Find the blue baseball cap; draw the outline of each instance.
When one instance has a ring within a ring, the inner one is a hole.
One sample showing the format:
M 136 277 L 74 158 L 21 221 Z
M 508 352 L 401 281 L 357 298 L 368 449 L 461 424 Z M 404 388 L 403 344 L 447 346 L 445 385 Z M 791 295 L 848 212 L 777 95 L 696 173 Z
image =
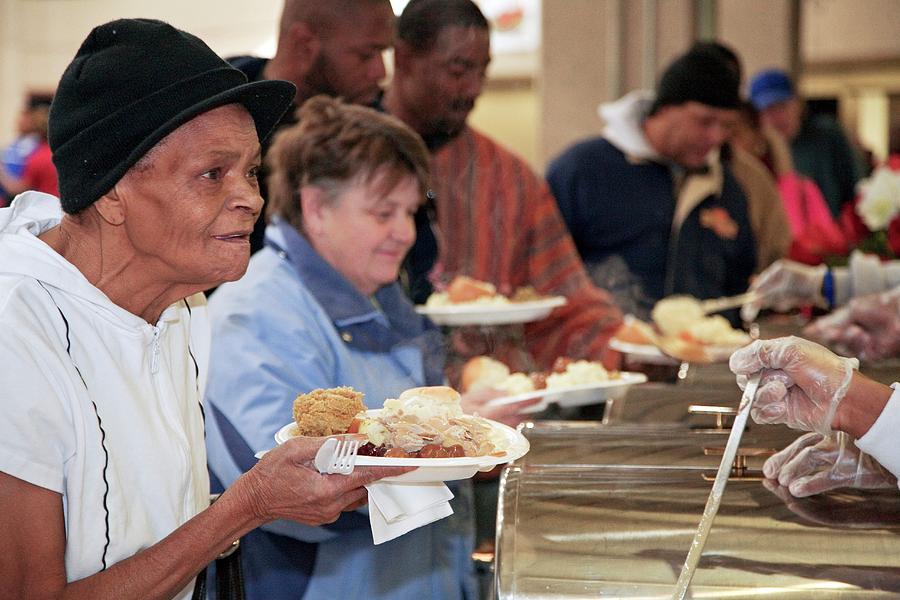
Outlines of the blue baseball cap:
M 775 104 L 789 99 L 795 96 L 794 85 L 786 72 L 779 69 L 770 69 L 759 72 L 752 78 L 750 86 L 750 100 L 757 110 L 763 110 Z

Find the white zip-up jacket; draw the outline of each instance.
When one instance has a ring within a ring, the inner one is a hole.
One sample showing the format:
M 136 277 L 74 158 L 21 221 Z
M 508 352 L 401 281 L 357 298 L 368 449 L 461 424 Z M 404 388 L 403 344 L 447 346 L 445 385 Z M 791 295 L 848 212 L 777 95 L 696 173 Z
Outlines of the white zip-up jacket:
M 62 495 L 67 539 L 65 562 L 70 582 L 94 574 L 152 545 L 209 505 L 209 492 L 201 399 L 207 370 L 209 339 L 205 300 L 201 294 L 169 306 L 154 326 L 113 303 L 75 268 L 36 236 L 58 224 L 62 213 L 56 197 L 30 191 L 17 197 L 9 208 L 0 209 L 0 423 L 0 471 Z M 190 597 L 190 586 L 179 597 Z

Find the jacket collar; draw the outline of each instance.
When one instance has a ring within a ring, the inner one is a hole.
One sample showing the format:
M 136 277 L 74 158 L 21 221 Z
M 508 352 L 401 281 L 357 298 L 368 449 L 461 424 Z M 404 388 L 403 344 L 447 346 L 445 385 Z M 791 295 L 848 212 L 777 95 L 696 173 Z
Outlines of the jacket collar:
M 642 124 L 648 115 L 656 96 L 650 90 L 635 90 L 614 102 L 601 105 L 598 109 L 598 113 L 605 122 L 603 137 L 625 155 L 628 161 L 634 164 L 653 162 L 668 166 L 675 180 L 676 208 L 672 224 L 673 231 L 677 231 L 694 208 L 711 195 L 721 195 L 724 178 L 718 152 L 711 153 L 704 168 L 689 171 L 660 156 L 652 147 L 643 130 Z
M 724 183 L 723 169 L 717 152 L 713 152 L 704 172 L 683 172 L 681 184 L 677 186 L 677 202 L 672 224 L 672 231 L 679 230 L 684 221 L 697 206 L 710 196 L 721 196 Z
M 601 104 L 598 108 L 598 114 L 604 122 L 603 137 L 624 154 L 630 162 L 638 162 L 651 161 L 665 164 L 669 162 L 657 153 L 650 143 L 643 131 L 642 124 L 648 115 L 653 103 L 655 96 L 650 90 L 634 90 L 615 102 Z
M 444 356 L 442 335 L 437 327 L 428 319 L 417 314 L 398 283 L 383 286 L 373 295 L 374 301 L 361 293 L 342 275 L 323 259 L 297 230 L 285 221 L 276 218 L 266 230 L 266 243 L 293 266 L 304 284 L 331 320 L 344 342 L 357 349 L 370 352 L 389 352 L 398 345 L 410 345 L 419 347 L 425 359 L 426 384 L 437 385 L 443 381 Z

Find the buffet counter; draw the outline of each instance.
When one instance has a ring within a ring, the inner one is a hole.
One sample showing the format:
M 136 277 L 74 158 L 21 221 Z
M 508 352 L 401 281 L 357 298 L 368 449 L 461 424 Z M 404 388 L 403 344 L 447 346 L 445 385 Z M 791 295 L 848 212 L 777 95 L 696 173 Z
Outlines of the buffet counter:
M 606 401 L 601 421 L 537 421 L 521 426 L 532 447 L 528 454 L 504 469 L 500 480 L 495 557 L 494 597 L 498 600 L 572 598 L 671 598 L 678 575 L 698 526 L 741 394 L 726 363 L 683 367 L 675 383 L 648 383 L 630 388 L 624 397 Z M 896 490 L 838 490 L 803 499 L 793 498 L 784 489 L 763 480 L 760 469 L 765 459 L 801 434 L 785 427 L 748 423 L 718 512 L 688 595 L 694 598 L 900 598 L 900 492 Z M 900 379 L 900 360 L 862 366 L 861 372 L 887 384 Z
M 706 501 L 711 484 L 700 470 L 689 468 L 580 467 L 564 466 L 510 466 L 502 473 L 496 551 L 495 591 L 497 599 L 606 598 L 670 598 Z M 769 490 L 757 479 L 730 481 L 691 586 L 693 598 L 890 598 L 900 593 L 900 495 L 896 490 L 870 491 L 846 490 L 803 499 L 783 498 Z

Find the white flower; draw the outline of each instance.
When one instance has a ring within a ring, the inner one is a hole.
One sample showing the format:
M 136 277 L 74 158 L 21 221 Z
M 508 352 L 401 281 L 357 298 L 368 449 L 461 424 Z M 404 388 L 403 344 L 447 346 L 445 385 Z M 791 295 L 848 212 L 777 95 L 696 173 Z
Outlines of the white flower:
M 860 183 L 861 198 L 856 207 L 857 213 L 871 232 L 886 229 L 890 223 L 900 212 L 900 174 L 885 167 L 878 168 L 871 178 Z

